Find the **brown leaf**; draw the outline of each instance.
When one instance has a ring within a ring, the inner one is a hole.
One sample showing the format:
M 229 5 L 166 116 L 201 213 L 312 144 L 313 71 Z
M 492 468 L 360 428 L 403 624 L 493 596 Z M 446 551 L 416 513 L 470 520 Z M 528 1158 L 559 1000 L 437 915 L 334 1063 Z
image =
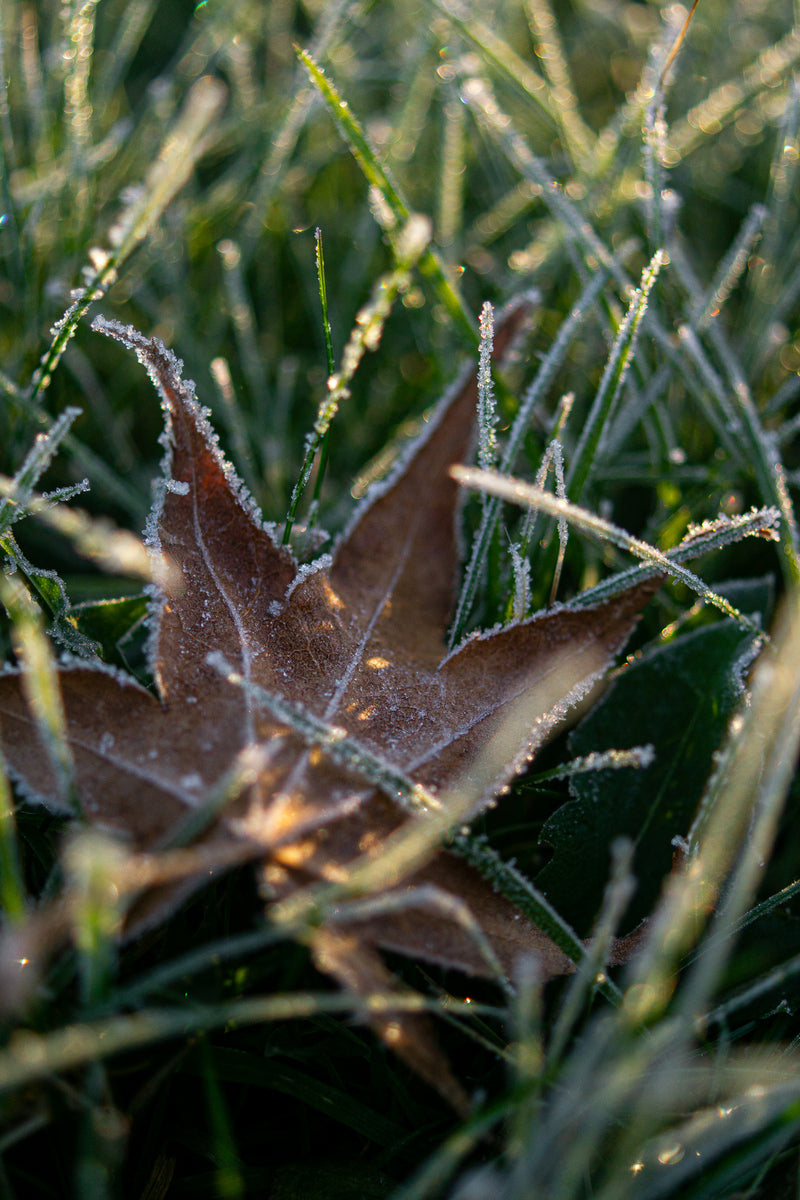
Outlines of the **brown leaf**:
M 95 326 L 134 350 L 160 393 L 166 417 L 164 470 L 146 535 L 159 570 L 149 609 L 150 651 L 157 697 L 118 673 L 84 662 L 61 666 L 60 681 L 77 787 L 87 818 L 144 851 L 157 846 L 224 781 L 238 757 L 257 745 L 256 766 L 236 777 L 230 802 L 207 836 L 221 849 L 242 838 L 264 862 L 263 877 L 273 899 L 289 899 L 307 884 L 347 884 L 355 868 L 380 864 L 368 891 L 381 897 L 380 911 L 333 909 L 311 943 L 319 963 L 357 995 L 388 980 L 373 947 L 388 948 L 474 973 L 510 972 L 520 952 L 537 954 L 544 978 L 572 969 L 564 953 L 465 862 L 439 847 L 447 825 L 467 819 L 489 803 L 571 709 L 585 698 L 628 636 L 656 584 L 645 585 L 594 609 L 562 608 L 468 640 L 448 656 L 444 644 L 458 566 L 455 520 L 458 490 L 447 469 L 469 455 L 477 394 L 475 374 L 464 379 L 440 407 L 413 452 L 360 511 L 332 557 L 300 568 L 259 514 L 220 452 L 215 436 L 175 358 L 161 343 L 115 323 L 98 321 Z M 57 807 L 58 787 L 16 674 L 0 677 L 3 752 L 24 793 Z M 419 1021 L 393 1021 L 392 1044 L 454 1100 L 459 1088 Z M 445 813 L 409 814 L 391 780 L 404 775 L 438 797 Z M 495 356 L 504 355 L 525 316 L 524 304 L 511 311 L 497 329 Z M 162 893 L 137 919 L 155 919 L 176 896 Z M 388 850 L 417 838 L 418 850 L 409 860 Z M 328 733 L 315 739 L 301 731 L 306 719 Z

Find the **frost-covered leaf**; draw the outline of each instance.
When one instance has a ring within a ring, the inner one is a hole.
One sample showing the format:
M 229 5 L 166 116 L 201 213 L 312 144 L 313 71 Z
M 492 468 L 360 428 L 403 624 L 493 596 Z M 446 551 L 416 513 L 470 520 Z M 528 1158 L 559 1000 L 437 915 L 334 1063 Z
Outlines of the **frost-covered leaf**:
M 631 838 L 635 845 L 634 873 L 639 883 L 628 919 L 635 920 L 649 912 L 671 867 L 675 838 L 687 835 L 712 767 L 712 756 L 722 742 L 729 719 L 742 693 L 745 672 L 755 653 L 757 635 L 732 620 L 725 620 L 680 636 L 631 663 L 570 737 L 571 752 L 580 756 L 605 748 L 625 749 L 650 743 L 655 749 L 650 765 L 577 774 L 569 785 L 573 797 L 544 824 L 541 840 L 553 848 L 552 859 L 537 877 L 537 883 L 561 914 L 582 930 L 589 927 L 598 910 L 609 871 L 609 846 L 619 835 Z M 741 590 L 729 593 L 733 601 L 762 611 L 770 599 L 762 586 L 758 596 Z
M 458 489 L 448 469 L 469 454 L 477 399 L 476 373 L 466 376 L 445 399 L 411 452 L 360 509 L 333 555 L 299 567 L 259 514 L 222 454 L 192 385 L 180 378 L 180 365 L 161 343 L 113 322 L 95 326 L 136 352 L 161 396 L 167 422 L 163 470 L 147 531 L 156 581 L 149 601 L 149 655 L 156 696 L 122 673 L 85 660 L 61 666 L 60 681 L 75 782 L 86 818 L 144 851 L 159 847 L 199 814 L 207 842 L 221 849 L 238 839 L 263 861 L 263 880 L 271 898 L 285 903 L 307 885 L 338 885 L 346 902 L 349 881 L 370 876 L 365 902 L 322 909 L 322 927 L 304 931 L 319 964 L 357 995 L 393 990 L 377 949 L 387 948 L 478 974 L 509 972 L 521 951 L 537 955 L 544 978 L 572 969 L 570 958 L 462 859 L 440 847 L 445 832 L 489 804 L 576 703 L 585 699 L 629 634 L 657 583 L 650 581 L 594 608 L 563 607 L 470 639 L 448 654 L 445 641 L 458 564 L 455 522 Z M 17 674 L 0 677 L 0 714 L 4 754 L 24 792 L 56 807 L 58 791 Z M 463 1098 L 421 1016 L 370 1018 L 390 1044 L 453 1100 Z M 497 324 L 495 357 L 504 355 L 525 315 L 519 305 Z M 417 849 L 389 874 L 389 852 L 407 832 Z M 153 899 L 138 917 L 160 915 L 175 893 Z

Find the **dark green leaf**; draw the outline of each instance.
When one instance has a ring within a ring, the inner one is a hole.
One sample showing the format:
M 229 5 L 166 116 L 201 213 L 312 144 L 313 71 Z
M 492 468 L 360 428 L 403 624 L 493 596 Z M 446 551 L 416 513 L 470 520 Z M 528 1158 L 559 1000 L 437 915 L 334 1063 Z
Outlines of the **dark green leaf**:
M 634 866 L 639 885 L 628 917 L 631 923 L 649 913 L 672 863 L 674 839 L 687 833 L 711 769 L 713 754 L 722 741 L 729 718 L 742 691 L 743 673 L 753 653 L 754 635 L 729 619 L 684 635 L 644 655 L 622 673 L 604 698 L 573 734 L 570 745 L 574 755 L 652 744 L 656 755 L 650 767 L 598 771 L 575 777 L 570 786 L 574 799 L 563 806 L 543 825 L 542 840 L 553 847 L 553 857 L 537 878 L 537 884 L 562 915 L 581 930 L 587 930 L 599 908 L 609 869 L 610 844 L 619 836 L 631 837 L 636 847 Z

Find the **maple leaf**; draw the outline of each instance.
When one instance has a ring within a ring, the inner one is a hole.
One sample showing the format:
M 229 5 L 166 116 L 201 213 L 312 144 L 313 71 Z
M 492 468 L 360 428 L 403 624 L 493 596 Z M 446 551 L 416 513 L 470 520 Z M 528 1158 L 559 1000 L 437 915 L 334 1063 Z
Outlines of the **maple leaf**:
M 444 647 L 458 565 L 455 519 L 458 490 L 447 469 L 469 455 L 477 396 L 475 373 L 463 379 L 445 399 L 406 459 L 363 505 L 332 555 L 300 567 L 261 516 L 223 456 L 192 384 L 181 379 L 181 365 L 160 342 L 113 322 L 97 320 L 94 326 L 134 350 L 157 387 L 166 415 L 164 468 L 146 533 L 156 569 L 149 610 L 150 658 L 156 694 L 96 661 L 67 660 L 58 671 L 75 784 L 86 820 L 123 838 L 138 852 L 157 848 L 214 794 L 228 802 L 204 837 L 215 848 L 238 844 L 263 861 L 263 880 L 273 900 L 285 903 L 311 885 L 343 886 L 372 871 L 365 904 L 322 908 L 322 924 L 304 931 L 318 964 L 357 996 L 393 990 L 379 947 L 482 975 L 511 970 L 519 953 L 535 953 L 544 979 L 573 969 L 569 957 L 466 862 L 441 844 L 446 830 L 484 808 L 603 674 L 658 582 L 649 582 L 594 608 L 562 607 L 467 640 L 448 655 Z M 24 676 L 11 670 L 0 677 L 0 724 L 4 755 L 23 792 L 51 807 L 64 806 L 58 779 L 26 700 Z M 372 1015 L 375 1027 L 413 1066 L 462 1107 L 464 1098 L 420 1016 Z M 503 356 L 525 316 L 520 304 L 498 325 L 494 357 Z M 136 920 L 152 920 L 177 899 L 174 892 L 144 899 Z M 623 961 L 633 944 L 620 941 L 611 961 Z M 399 837 L 415 852 L 391 856 Z

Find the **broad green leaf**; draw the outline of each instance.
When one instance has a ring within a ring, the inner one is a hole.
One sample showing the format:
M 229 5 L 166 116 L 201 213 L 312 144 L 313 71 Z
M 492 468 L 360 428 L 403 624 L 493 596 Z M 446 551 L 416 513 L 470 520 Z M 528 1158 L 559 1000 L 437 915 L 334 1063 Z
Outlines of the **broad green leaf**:
M 576 775 L 571 784 L 572 799 L 545 822 L 541 839 L 553 848 L 553 857 L 537 878 L 537 885 L 564 917 L 581 930 L 587 928 L 598 911 L 609 870 L 611 844 L 616 837 L 627 836 L 635 842 L 634 872 L 639 882 L 630 915 L 631 923 L 647 914 L 658 894 L 663 877 L 669 872 L 675 847 L 672 840 L 687 833 L 712 766 L 712 756 L 720 744 L 743 687 L 743 673 L 753 654 L 755 635 L 730 619 L 677 637 L 672 643 L 647 653 L 621 674 L 602 701 L 571 736 L 570 749 L 576 756 L 610 748 L 623 749 L 651 743 L 656 752 L 651 766 Z

